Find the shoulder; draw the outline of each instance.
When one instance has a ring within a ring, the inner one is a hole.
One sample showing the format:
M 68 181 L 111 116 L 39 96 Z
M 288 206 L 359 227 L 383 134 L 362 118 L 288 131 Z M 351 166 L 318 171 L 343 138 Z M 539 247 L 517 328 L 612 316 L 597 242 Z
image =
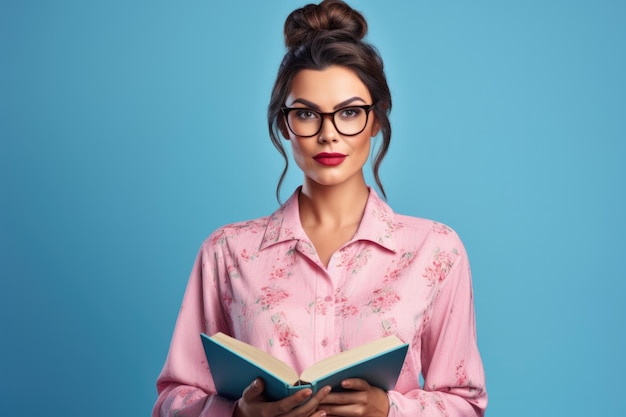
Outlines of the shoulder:
M 416 266 L 419 270 L 422 277 L 426 279 L 429 286 L 436 286 L 440 289 L 442 285 L 450 286 L 447 282 L 461 282 L 470 276 L 469 260 L 467 252 L 463 243 L 456 231 L 446 224 L 433 220 L 401 215 L 397 215 L 398 229 L 394 235 L 401 254 L 410 253 L 414 255 Z
M 270 217 L 266 216 L 260 218 L 223 225 L 215 230 L 206 238 L 202 244 L 202 251 L 211 251 L 221 247 L 244 244 L 249 245 L 260 244 L 266 230 Z
M 429 246 L 440 250 L 446 248 L 451 251 L 453 250 L 459 253 L 464 252 L 464 245 L 456 231 L 451 227 L 441 222 L 425 218 L 417 217 L 394 213 L 395 228 L 394 237 L 400 245 L 419 242 L 422 247 Z
M 431 251 L 439 252 L 443 250 L 458 253 L 465 252 L 460 237 L 453 228 L 441 222 L 426 218 L 397 213 L 387 202 L 383 200 L 372 190 L 365 215 L 365 228 L 373 230 L 382 238 L 374 241 L 388 242 L 390 246 L 401 252 L 406 251 L 417 252 L 423 255 Z
M 275 234 L 283 227 L 285 223 L 295 223 L 298 217 L 297 196 L 297 190 L 288 201 L 276 209 L 272 214 L 250 220 L 243 221 L 227 224 L 218 228 L 209 235 L 202 244 L 202 251 L 225 251 L 229 248 L 232 253 L 232 249 L 258 252 L 261 249 L 263 241 L 269 238 L 273 239 Z

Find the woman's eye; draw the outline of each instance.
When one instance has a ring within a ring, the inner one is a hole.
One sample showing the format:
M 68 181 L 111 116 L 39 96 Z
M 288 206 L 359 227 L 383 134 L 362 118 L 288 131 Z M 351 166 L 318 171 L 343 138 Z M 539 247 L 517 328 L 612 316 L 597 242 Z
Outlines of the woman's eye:
M 347 108 L 342 110 L 341 113 L 341 117 L 344 118 L 348 119 L 358 117 L 359 115 L 362 111 L 363 110 L 357 107 L 355 108 Z
M 298 119 L 305 120 L 315 119 L 319 116 L 316 112 L 309 110 L 297 110 L 296 112 L 296 116 Z

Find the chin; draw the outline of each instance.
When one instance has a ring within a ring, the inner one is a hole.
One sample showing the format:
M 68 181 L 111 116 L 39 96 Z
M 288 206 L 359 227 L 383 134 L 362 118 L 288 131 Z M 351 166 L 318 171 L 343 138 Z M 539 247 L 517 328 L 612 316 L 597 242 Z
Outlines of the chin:
M 343 186 L 349 184 L 357 184 L 357 179 L 359 184 L 363 181 L 362 177 L 358 177 L 354 176 L 347 177 L 341 176 L 343 177 L 331 176 L 333 177 L 325 176 L 309 177 L 309 178 L 314 184 L 325 187 L 334 187 Z

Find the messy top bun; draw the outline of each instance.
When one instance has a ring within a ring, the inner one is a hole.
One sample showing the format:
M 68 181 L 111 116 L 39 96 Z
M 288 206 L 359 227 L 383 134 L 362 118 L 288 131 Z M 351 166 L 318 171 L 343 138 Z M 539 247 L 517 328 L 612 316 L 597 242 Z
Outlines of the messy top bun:
M 364 38 L 367 32 L 367 23 L 362 14 L 352 8 L 342 1 L 332 0 L 328 1 L 324 1 L 318 5 L 310 4 L 294 11 L 289 15 L 285 22 L 284 31 L 285 43 L 288 49 L 293 49 L 312 40 L 316 36 L 324 32 L 328 35 L 333 34 L 337 37 L 358 41 Z
M 341 66 L 351 69 L 367 87 L 373 100 L 373 112 L 382 132 L 382 141 L 374 159 L 373 170 L 375 180 L 383 196 L 386 196 L 378 174 L 379 167 L 389 147 L 391 132 L 389 113 L 391 109 L 391 95 L 383 68 L 383 61 L 375 48 L 364 40 L 368 27 L 364 16 L 341 0 L 325 0 L 318 4 L 310 4 L 295 10 L 287 17 L 284 27 L 285 44 L 288 50 L 281 63 L 273 89 L 268 109 L 268 123 L 271 140 L 284 159 L 285 165 L 277 186 L 276 194 L 280 203 L 280 188 L 288 168 L 288 159 L 280 137 L 280 132 L 287 132 L 282 110 L 290 91 L 293 78 L 302 69 L 322 70 L 331 66 Z

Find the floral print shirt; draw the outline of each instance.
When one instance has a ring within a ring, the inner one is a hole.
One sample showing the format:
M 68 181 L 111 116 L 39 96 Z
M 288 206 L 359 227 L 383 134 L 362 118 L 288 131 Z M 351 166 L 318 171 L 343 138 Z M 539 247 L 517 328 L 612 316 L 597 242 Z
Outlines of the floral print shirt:
M 166 361 L 157 382 L 158 396 L 152 416 L 231 416 L 236 403 L 216 395 L 199 334 L 221 331 L 263 349 L 284 361 L 298 372 L 325 357 L 393 333 L 411 345 L 395 389 L 388 392 L 391 416 L 483 416 L 487 402 L 483 367 L 477 346 L 470 269 L 464 246 L 452 229 L 437 222 L 397 214 L 371 189 L 361 224 L 353 238 L 333 254 L 327 268 L 322 264 L 299 219 L 298 191 L 271 216 L 221 227 L 208 237 L 200 249 L 188 283 Z

